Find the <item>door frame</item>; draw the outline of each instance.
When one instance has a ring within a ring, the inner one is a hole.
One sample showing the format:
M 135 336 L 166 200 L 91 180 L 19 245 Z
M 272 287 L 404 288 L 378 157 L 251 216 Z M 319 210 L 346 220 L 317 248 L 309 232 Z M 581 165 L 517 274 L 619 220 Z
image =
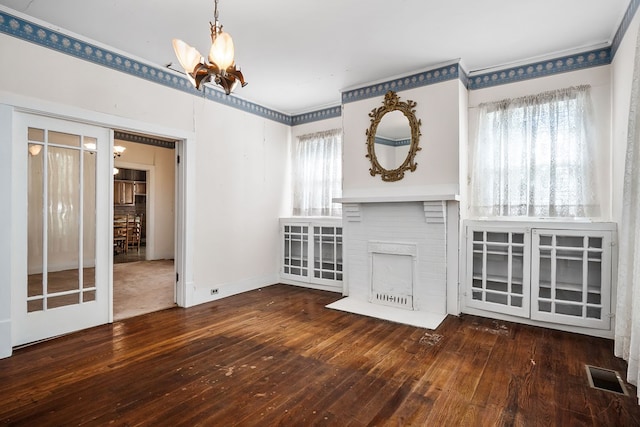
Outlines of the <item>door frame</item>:
M 7 267 L 0 269 L 0 332 L 0 358 L 11 356 L 13 343 L 11 304 L 13 281 L 25 279 L 17 275 L 20 270 L 16 266 L 26 262 L 26 254 L 15 250 L 20 248 L 13 237 L 23 234 L 26 230 L 15 230 L 14 224 L 17 218 L 26 217 L 26 206 L 19 202 L 21 198 L 15 184 L 26 178 L 26 165 L 20 164 L 13 142 L 13 136 L 15 113 L 26 113 L 102 127 L 152 135 L 176 140 L 176 156 L 180 156 L 180 162 L 176 168 L 176 191 L 175 266 L 179 279 L 176 285 L 176 302 L 179 307 L 188 307 L 194 304 L 193 260 L 195 213 L 195 167 L 196 137 L 194 132 L 97 112 L 8 93 L 0 93 L 0 143 L 1 151 L 0 167 L 6 180 L 0 186 L 0 196 L 9 202 L 5 209 L 0 209 L 0 223 L 4 224 L 2 230 L 12 237 L 0 243 L 0 257 L 6 255 L 0 266 Z M 113 322 L 113 270 L 108 268 L 109 298 L 109 323 Z M 113 132 L 111 132 L 109 147 L 113 149 Z M 113 189 L 110 185 L 109 200 L 113 200 Z M 110 168 L 113 168 L 113 158 L 110 158 Z

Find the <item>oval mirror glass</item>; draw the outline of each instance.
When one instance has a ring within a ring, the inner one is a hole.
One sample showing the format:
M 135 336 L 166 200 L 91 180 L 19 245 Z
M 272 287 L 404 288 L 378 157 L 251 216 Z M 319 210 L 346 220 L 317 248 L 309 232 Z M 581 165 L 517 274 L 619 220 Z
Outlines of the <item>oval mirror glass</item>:
M 400 167 L 408 155 L 411 142 L 411 130 L 409 122 L 407 118 L 401 111 L 395 110 L 386 113 L 378 125 L 376 130 L 375 139 L 375 150 L 378 161 L 384 169 L 391 170 Z

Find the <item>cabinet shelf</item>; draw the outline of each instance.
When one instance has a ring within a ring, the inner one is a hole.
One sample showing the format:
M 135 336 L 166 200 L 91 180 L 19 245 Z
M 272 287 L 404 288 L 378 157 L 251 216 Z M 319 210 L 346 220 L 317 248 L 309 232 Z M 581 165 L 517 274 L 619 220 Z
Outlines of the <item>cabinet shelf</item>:
M 507 278 L 508 277 L 493 275 L 487 275 L 486 277 L 486 281 L 489 282 L 503 283 L 507 284 L 511 283 L 513 285 L 522 285 L 523 281 L 521 277 L 513 278 L 512 279 L 510 283 Z M 474 275 L 472 280 L 478 280 L 482 281 L 483 278 L 482 275 Z
M 555 249 L 559 251 L 570 251 L 581 252 L 585 251 L 594 252 L 598 252 L 603 253 L 603 248 L 592 247 L 572 246 L 561 246 L 541 245 L 537 246 L 542 250 L 542 249 L 546 250 L 550 250 Z
M 483 254 L 492 255 L 502 255 L 506 256 L 509 255 L 509 252 L 494 251 L 474 250 L 473 249 L 473 253 Z M 524 253 L 518 252 L 512 252 L 511 255 L 517 257 L 522 257 Z
M 582 292 L 584 287 L 580 284 L 570 283 L 564 283 L 556 283 L 555 288 L 557 290 L 569 291 L 576 292 Z M 601 295 L 601 290 L 599 285 L 587 285 L 587 293 L 594 294 Z M 551 283 L 549 282 L 539 281 L 539 289 L 551 289 Z
M 584 257 L 580 256 L 573 257 L 567 256 L 556 256 L 552 258 L 555 258 L 556 260 L 577 261 L 582 262 Z M 587 258 L 588 263 L 589 262 L 600 262 L 603 260 L 600 258 Z M 550 255 L 544 254 L 540 254 L 539 257 L 541 259 L 550 259 L 553 257 Z
M 524 244 L 522 243 L 513 243 L 503 242 L 483 241 L 479 241 L 475 240 L 471 242 L 476 245 L 501 246 L 499 247 L 515 247 L 524 248 Z

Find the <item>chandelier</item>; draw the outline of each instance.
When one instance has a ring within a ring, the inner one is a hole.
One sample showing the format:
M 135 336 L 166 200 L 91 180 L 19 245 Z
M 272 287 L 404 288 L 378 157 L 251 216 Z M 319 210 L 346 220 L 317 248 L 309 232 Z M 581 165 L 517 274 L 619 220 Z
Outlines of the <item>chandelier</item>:
M 208 61 L 202 56 L 198 50 L 179 39 L 173 39 L 173 49 L 190 82 L 199 90 L 202 84 L 211 81 L 223 88 L 228 96 L 237 86 L 239 82 L 243 88 L 247 85 L 241 71 L 237 69 L 234 60 L 234 48 L 231 36 L 223 31 L 223 27 L 218 20 L 218 0 L 215 0 L 214 17 L 214 23 L 210 22 L 211 38 L 212 43 L 208 56 Z

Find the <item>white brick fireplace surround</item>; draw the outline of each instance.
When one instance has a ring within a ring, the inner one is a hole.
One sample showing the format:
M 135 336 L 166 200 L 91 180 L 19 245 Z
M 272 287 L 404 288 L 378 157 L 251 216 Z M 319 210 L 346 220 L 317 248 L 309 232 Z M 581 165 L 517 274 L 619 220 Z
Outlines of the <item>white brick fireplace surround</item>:
M 327 306 L 331 308 L 431 329 L 436 328 L 448 313 L 458 313 L 457 293 L 458 271 L 458 248 L 459 208 L 456 194 L 430 196 L 376 197 L 345 198 L 339 200 L 343 205 L 343 254 L 345 269 L 343 294 L 347 297 Z

